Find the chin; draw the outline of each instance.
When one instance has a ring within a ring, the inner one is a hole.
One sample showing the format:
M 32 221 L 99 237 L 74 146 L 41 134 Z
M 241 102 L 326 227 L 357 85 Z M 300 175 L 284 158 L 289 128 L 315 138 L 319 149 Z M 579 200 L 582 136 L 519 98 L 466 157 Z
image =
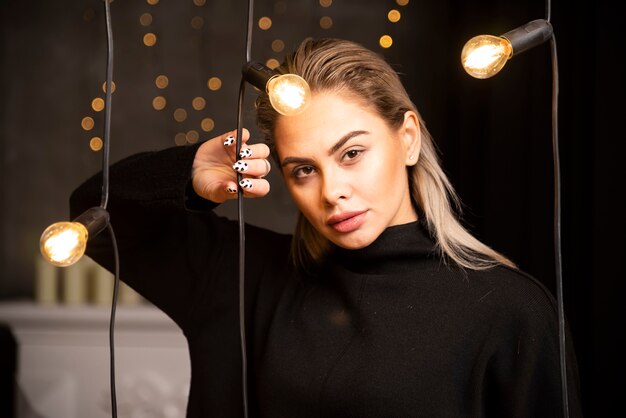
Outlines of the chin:
M 361 231 L 354 231 L 354 232 L 343 234 L 337 235 L 337 233 L 332 234 L 332 236 L 325 237 L 336 245 L 344 249 L 351 250 L 356 250 L 364 248 L 368 246 L 375 241 L 380 234 L 376 234 L 371 232 Z

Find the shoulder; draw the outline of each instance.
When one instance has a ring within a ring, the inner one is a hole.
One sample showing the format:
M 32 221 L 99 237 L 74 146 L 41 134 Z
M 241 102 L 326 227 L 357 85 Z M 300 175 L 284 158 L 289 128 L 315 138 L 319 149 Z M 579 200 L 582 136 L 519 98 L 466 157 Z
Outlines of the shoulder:
M 486 270 L 468 271 L 467 275 L 468 285 L 477 305 L 482 305 L 503 320 L 519 322 L 551 324 L 555 323 L 557 314 L 555 298 L 546 286 L 534 277 L 523 271 L 505 266 L 499 266 Z

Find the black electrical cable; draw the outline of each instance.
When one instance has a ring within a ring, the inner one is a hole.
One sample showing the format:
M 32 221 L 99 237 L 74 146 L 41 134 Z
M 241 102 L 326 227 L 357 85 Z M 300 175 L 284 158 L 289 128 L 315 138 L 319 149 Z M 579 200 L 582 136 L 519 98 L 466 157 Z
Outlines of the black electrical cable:
M 558 110 L 559 78 L 557 48 L 555 36 L 553 32 L 550 41 L 550 48 L 553 84 L 552 89 L 552 135 L 554 190 L 554 241 L 557 309 L 560 363 L 561 383 L 563 411 L 564 418 L 569 418 L 568 382 L 567 378 L 566 331 L 562 269 L 561 223 L 561 180 L 558 130 Z M 551 23 L 551 0 L 546 0 L 546 21 Z
M 557 302 L 559 334 L 559 342 L 563 409 L 564 417 L 569 417 L 569 409 L 567 379 L 566 342 L 566 335 L 562 271 L 561 230 L 561 188 L 559 147 L 558 136 L 558 100 L 559 86 L 557 53 L 556 40 L 553 33 L 550 42 L 552 67 L 553 75 L 552 106 L 552 123 L 554 186 L 554 236 Z
M 103 143 L 102 171 L 103 175 L 103 179 L 101 205 L 102 209 L 106 209 L 108 203 L 109 187 L 109 158 L 111 107 L 113 84 L 112 80 L 113 68 L 113 40 L 111 19 L 110 4 L 113 0 L 104 0 L 105 8 L 105 14 L 107 38 L 107 57 L 106 78 L 105 107 Z
M 111 108 L 113 85 L 112 77 L 113 73 L 113 41 L 110 3 L 114 0 L 104 0 L 107 38 L 107 59 L 105 93 L 105 106 L 103 142 L 102 171 L 102 176 L 103 182 L 102 186 L 101 207 L 105 210 L 108 204 L 109 190 L 109 166 L 110 144 Z M 112 301 L 109 328 L 110 374 L 111 406 L 112 418 L 117 418 L 117 406 L 115 376 L 115 352 L 114 331 L 116 308 L 118 299 L 119 287 L 119 256 L 117 244 L 113 228 L 110 223 L 107 224 L 112 244 L 115 264 L 113 298 Z
M 251 62 L 251 51 L 252 39 L 253 21 L 252 16 L 253 18 L 254 0 L 248 0 L 247 24 L 246 33 L 246 63 Z
M 113 295 L 111 309 L 109 329 L 110 368 L 110 379 L 111 401 L 112 417 L 117 418 L 117 409 L 115 375 L 115 356 L 114 329 L 117 301 L 118 301 L 119 287 L 119 254 L 114 231 L 110 223 L 107 226 L 109 232 L 113 249 L 115 268 Z
M 243 397 L 244 417 L 248 417 L 247 384 L 247 354 L 246 343 L 245 320 L 245 227 L 243 205 L 243 189 L 238 186 L 238 194 L 237 198 L 239 235 L 239 321 L 241 348 L 242 364 L 242 383 Z M 239 156 L 241 151 L 243 129 L 242 123 L 243 106 L 246 80 L 242 77 L 240 84 L 238 104 L 237 125 L 236 155 Z M 241 173 L 237 172 L 237 183 L 239 184 L 243 177 Z
M 243 189 L 238 187 L 237 205 L 238 209 L 239 245 L 239 321 L 241 348 L 242 364 L 242 389 L 244 417 L 248 418 L 247 371 L 247 356 L 245 324 L 245 225 L 243 203 L 244 205 Z M 246 82 L 245 77 L 242 76 L 240 84 L 238 101 L 237 124 L 236 158 L 239 158 L 242 146 L 243 130 L 242 122 L 243 116 L 243 106 L 245 95 L 245 88 Z M 253 14 L 254 4 L 253 0 L 248 0 L 248 6 L 246 32 L 245 63 L 251 62 L 251 51 L 253 20 Z M 237 181 L 238 185 L 243 178 L 242 174 L 237 172 Z

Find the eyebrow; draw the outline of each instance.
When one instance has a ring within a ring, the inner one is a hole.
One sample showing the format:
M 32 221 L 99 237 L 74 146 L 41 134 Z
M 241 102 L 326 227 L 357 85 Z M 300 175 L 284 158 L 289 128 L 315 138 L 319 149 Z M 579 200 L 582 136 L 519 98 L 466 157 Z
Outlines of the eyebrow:
M 328 155 L 331 156 L 344 146 L 346 142 L 347 142 L 353 138 L 362 135 L 369 134 L 370 132 L 362 130 L 358 130 L 356 131 L 352 131 L 348 133 L 339 139 L 328 151 Z M 313 161 L 308 158 L 291 157 L 287 157 L 281 161 L 281 167 L 291 164 L 298 163 L 296 164 L 309 163 Z

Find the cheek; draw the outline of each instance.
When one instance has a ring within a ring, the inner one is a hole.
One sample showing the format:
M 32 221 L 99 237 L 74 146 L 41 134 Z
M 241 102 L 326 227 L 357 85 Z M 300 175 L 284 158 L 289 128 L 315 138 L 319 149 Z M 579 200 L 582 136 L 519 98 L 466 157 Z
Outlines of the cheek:
M 378 158 L 374 158 L 369 160 L 367 165 L 361 170 L 361 174 L 360 183 L 365 186 L 365 191 L 369 190 L 373 192 L 376 185 L 379 193 L 381 188 L 386 190 L 398 184 L 398 182 L 402 181 L 402 175 L 404 170 L 404 166 L 398 166 L 399 162 L 392 156 L 387 155 Z

